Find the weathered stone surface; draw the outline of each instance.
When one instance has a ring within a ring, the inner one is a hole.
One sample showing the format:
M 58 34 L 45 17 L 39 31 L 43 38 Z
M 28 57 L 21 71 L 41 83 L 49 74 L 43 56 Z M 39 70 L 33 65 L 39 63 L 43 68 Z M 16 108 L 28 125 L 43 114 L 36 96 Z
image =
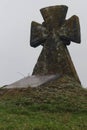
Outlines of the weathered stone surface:
M 31 28 L 31 39 L 30 43 L 32 47 L 36 47 L 39 45 L 43 45 L 43 48 L 41 53 L 39 57 L 36 65 L 33 71 L 33 74 L 31 75 L 44 75 L 55 74 L 59 74 L 71 76 L 74 77 L 80 84 L 80 81 L 75 69 L 72 61 L 67 48 L 66 45 L 69 45 L 71 41 L 73 41 L 79 43 L 80 43 L 80 31 L 79 20 L 77 16 L 72 16 L 69 20 L 65 20 L 66 15 L 68 7 L 66 6 L 51 6 L 53 7 L 49 7 L 41 9 L 41 13 L 44 19 L 44 22 L 41 24 L 43 25 L 33 22 Z
M 32 22 L 31 27 L 32 27 L 31 30 L 31 39 L 30 44 L 32 47 L 36 47 L 40 45 L 46 41 L 48 34 L 48 32 L 46 28 L 40 24 L 36 23 L 37 22 Z
M 54 6 L 43 8 L 40 10 L 42 15 L 45 22 L 46 27 L 48 30 L 52 32 L 52 30 L 56 29 L 57 31 L 59 27 L 60 28 L 63 23 L 64 23 L 66 15 L 68 8 L 67 6 L 62 5 L 60 6 Z
M 79 21 L 78 17 L 74 15 L 75 16 L 73 16 L 69 19 L 65 21 L 65 22 L 62 26 L 59 31 L 59 34 L 62 39 L 64 39 L 78 43 L 82 42 L 81 41 L 80 36 L 80 28 Z

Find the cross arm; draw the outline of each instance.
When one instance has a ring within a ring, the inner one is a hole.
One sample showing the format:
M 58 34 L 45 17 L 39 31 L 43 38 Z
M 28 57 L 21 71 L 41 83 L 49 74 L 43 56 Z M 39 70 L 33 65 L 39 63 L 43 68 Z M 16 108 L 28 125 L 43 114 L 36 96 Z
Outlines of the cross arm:
M 74 15 L 75 16 L 73 16 L 69 19 L 65 21 L 65 22 L 60 29 L 59 32 L 60 37 L 65 40 L 68 39 L 66 40 L 72 41 L 78 43 L 82 42 L 81 41 L 80 30 L 79 18 L 78 17 Z
M 42 25 L 38 23 L 33 21 L 31 24 L 31 31 L 30 44 L 32 47 L 36 47 L 43 44 L 47 38 L 48 34 L 48 33 L 45 27 Z

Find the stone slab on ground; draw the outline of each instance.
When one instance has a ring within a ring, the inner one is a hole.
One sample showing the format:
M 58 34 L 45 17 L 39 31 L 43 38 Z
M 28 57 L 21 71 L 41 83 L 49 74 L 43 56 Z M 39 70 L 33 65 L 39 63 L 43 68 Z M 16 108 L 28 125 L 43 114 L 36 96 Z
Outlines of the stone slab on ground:
M 48 82 L 56 79 L 60 77 L 60 75 L 56 74 L 58 75 L 53 75 L 39 76 L 38 75 L 28 76 L 26 77 L 13 83 L 6 86 L 4 88 L 10 89 L 11 88 L 24 88 L 33 87 L 37 87 L 44 84 Z

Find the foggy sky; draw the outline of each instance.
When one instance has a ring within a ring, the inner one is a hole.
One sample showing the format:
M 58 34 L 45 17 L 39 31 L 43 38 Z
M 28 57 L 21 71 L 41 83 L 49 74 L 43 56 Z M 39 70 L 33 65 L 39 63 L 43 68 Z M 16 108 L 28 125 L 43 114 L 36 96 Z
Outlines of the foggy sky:
M 81 44 L 77 44 L 72 42 L 72 44 L 68 47 L 73 61 L 76 69 L 81 81 L 83 86 L 87 88 L 87 57 L 87 19 L 86 15 L 87 11 L 87 1 L 73 0 L 74 1 L 66 0 L 18 0 L 0 0 L 0 86 L 7 84 L 9 84 L 26 76 L 31 74 L 34 66 L 36 62 L 42 48 L 43 47 L 39 47 L 35 49 L 30 47 L 29 45 L 30 37 L 30 29 L 31 21 L 35 21 L 41 23 L 42 23 L 43 20 L 39 10 L 40 9 L 44 7 L 55 5 L 67 5 L 69 8 L 67 14 L 67 19 L 73 15 L 78 15 L 80 20 L 81 32 Z

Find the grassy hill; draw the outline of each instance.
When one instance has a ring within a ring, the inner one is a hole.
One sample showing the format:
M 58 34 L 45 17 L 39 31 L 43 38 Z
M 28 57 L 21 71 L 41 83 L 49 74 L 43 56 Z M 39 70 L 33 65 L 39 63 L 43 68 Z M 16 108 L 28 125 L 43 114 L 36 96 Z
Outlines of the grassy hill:
M 87 130 L 87 90 L 82 88 L 82 86 L 72 78 L 67 76 L 64 76 L 57 80 L 53 81 L 50 82 L 42 86 L 35 88 L 19 89 L 1 89 L 0 92 L 0 130 Z

